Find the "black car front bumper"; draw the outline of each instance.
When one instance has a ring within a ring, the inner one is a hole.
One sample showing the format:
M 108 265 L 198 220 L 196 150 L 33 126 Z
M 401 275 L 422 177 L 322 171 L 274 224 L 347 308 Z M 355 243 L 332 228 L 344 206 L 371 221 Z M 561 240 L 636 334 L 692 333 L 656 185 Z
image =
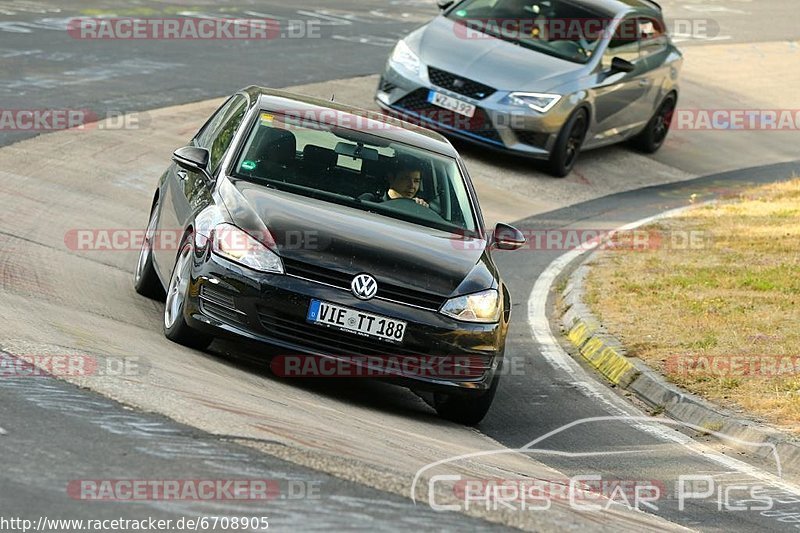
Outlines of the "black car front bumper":
M 195 259 L 191 283 L 185 307 L 185 319 L 191 327 L 217 336 L 241 337 L 275 346 L 288 356 L 315 356 L 359 365 L 366 358 L 375 361 L 381 358 L 452 361 L 437 368 L 457 369 L 455 373 L 416 372 L 384 377 L 393 382 L 421 390 L 456 392 L 483 391 L 489 388 L 501 362 L 507 328 L 504 315 L 498 324 L 475 324 L 456 321 L 436 311 L 384 300 L 360 301 L 347 290 L 291 275 L 258 273 L 212 254 Z M 401 345 L 361 336 L 307 322 L 306 317 L 312 298 L 407 322 L 406 334 Z

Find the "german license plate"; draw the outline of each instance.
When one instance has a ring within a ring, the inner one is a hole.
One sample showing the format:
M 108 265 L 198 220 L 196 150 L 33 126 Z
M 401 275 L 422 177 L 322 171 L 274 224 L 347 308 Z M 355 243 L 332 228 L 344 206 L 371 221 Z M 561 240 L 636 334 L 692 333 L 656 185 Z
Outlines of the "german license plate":
M 476 111 L 476 106 L 452 97 L 430 90 L 428 98 L 428 102 L 442 108 L 449 110 L 467 117 L 472 118 Z
M 316 324 L 355 334 L 379 339 L 390 342 L 398 343 L 402 342 L 406 330 L 407 322 L 381 316 L 318 300 L 311 300 L 307 316 L 307 321 Z

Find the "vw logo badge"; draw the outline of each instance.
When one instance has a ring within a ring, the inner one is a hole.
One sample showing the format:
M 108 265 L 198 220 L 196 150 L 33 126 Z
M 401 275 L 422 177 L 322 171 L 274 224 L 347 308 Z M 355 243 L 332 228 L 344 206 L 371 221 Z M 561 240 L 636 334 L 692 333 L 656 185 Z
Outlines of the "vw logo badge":
M 360 274 L 353 279 L 351 286 L 352 293 L 358 298 L 362 300 L 368 300 L 372 298 L 376 295 L 378 286 L 377 285 L 377 280 L 368 274 Z
M 454 88 L 458 88 L 459 89 L 464 87 L 465 85 L 465 81 L 460 79 L 457 79 L 457 78 L 453 80 L 452 84 Z

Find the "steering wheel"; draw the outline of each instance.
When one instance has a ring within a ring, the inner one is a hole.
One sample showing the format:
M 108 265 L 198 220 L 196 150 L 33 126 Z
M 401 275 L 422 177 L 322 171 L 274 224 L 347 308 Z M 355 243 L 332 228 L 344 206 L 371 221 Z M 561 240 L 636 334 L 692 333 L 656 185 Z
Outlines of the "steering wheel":
M 392 204 L 399 211 L 402 205 L 402 211 L 413 212 L 431 220 L 447 222 L 439 213 L 432 208 L 420 205 L 412 198 L 401 197 L 388 200 L 383 204 Z
M 550 45 L 555 49 L 569 56 L 569 57 L 582 58 L 588 57 L 585 49 L 580 43 L 569 40 L 557 40 L 551 42 Z
M 390 198 L 385 202 L 402 202 L 400 201 L 412 202 L 417 205 L 420 205 L 413 198 L 401 197 L 397 198 Z

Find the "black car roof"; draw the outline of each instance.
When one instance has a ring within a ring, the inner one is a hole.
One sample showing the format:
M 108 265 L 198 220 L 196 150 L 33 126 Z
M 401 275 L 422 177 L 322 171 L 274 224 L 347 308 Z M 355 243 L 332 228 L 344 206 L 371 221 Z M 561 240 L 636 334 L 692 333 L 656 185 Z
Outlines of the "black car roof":
M 614 17 L 619 16 L 630 11 L 644 12 L 656 15 L 661 15 L 661 7 L 656 1 L 652 0 L 568 0 L 569 2 L 597 12 L 601 12 L 610 17 Z
M 380 113 L 304 95 L 257 86 L 250 86 L 242 90 L 250 96 L 251 104 L 270 111 L 288 113 L 305 117 L 312 117 L 315 122 L 332 123 L 346 128 L 350 125 L 358 125 L 358 129 L 388 140 L 403 143 L 453 157 L 459 156 L 447 139 L 435 132 Z M 330 111 L 336 112 L 335 118 L 331 116 Z

